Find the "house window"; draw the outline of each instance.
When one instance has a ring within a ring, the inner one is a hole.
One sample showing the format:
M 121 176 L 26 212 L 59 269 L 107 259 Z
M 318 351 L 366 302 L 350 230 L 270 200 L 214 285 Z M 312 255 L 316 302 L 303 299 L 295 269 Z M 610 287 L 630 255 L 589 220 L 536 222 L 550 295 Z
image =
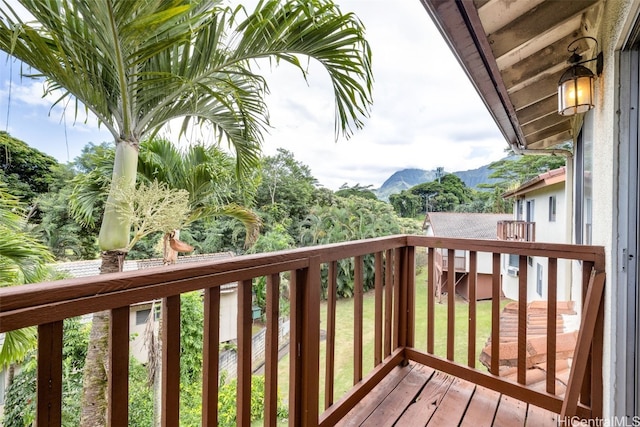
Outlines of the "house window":
M 576 146 L 576 164 L 575 172 L 576 176 L 575 191 L 575 210 L 574 214 L 575 224 L 575 243 L 580 244 L 590 244 L 591 240 L 591 209 L 593 197 L 592 181 L 593 171 L 593 145 L 594 141 L 593 130 L 593 114 L 584 114 L 584 122 Z
M 148 318 L 151 311 L 150 309 L 145 309 L 137 311 L 136 312 L 136 325 L 142 325 L 146 323 Z
M 549 197 L 549 222 L 555 222 L 556 220 L 556 197 L 555 195 Z
M 518 220 L 522 220 L 523 216 L 523 199 L 518 199 L 516 202 L 516 219 Z
M 136 311 L 136 325 L 142 325 L 146 323 L 148 319 L 151 309 L 144 309 Z M 161 308 L 159 304 L 155 304 L 154 307 L 155 307 L 154 314 L 154 321 L 157 321 L 160 317 L 161 312 Z
M 526 202 L 526 221 L 529 222 L 533 222 L 535 221 L 534 217 L 535 207 L 535 200 L 530 200 Z
M 515 254 L 509 254 L 508 261 L 508 267 L 513 267 L 518 268 L 519 266 L 519 255 Z
M 541 297 L 543 296 L 542 292 L 543 282 L 543 268 L 541 264 L 537 264 L 536 283 L 536 290 L 537 294 Z

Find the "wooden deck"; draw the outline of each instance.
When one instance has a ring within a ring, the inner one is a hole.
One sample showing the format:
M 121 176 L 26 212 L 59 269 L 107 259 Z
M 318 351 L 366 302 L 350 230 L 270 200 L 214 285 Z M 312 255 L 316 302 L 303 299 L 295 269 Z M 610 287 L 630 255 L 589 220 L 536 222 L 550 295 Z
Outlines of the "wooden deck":
M 417 363 L 412 362 L 405 367 L 397 367 L 341 420 L 338 426 L 373 426 L 377 427 L 392 426 L 470 426 L 475 427 L 496 426 L 506 426 L 513 427 L 522 426 L 549 427 L 558 425 L 558 415 L 554 413 L 501 394 Z

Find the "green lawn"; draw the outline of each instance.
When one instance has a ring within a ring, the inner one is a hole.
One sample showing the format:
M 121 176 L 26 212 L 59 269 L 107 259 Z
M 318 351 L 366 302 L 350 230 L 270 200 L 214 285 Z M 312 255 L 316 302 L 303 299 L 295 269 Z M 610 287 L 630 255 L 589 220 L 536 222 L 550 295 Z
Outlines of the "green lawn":
M 334 393 L 334 402 L 353 386 L 353 331 L 354 303 L 353 299 L 345 299 L 337 301 L 336 316 L 336 337 L 335 360 Z M 364 297 L 363 323 L 364 327 L 363 354 L 364 354 L 363 369 L 364 375 L 373 368 L 374 329 L 374 292 L 368 292 Z M 427 316 L 426 311 L 427 292 L 426 285 L 426 271 L 416 277 L 416 329 L 415 348 L 426 351 Z M 465 364 L 467 360 L 468 303 L 458 297 L 455 309 L 455 326 L 456 332 L 454 360 Z M 477 305 L 477 339 L 476 348 L 479 355 L 490 333 L 491 321 L 491 301 L 479 301 Z M 436 302 L 435 325 L 436 336 L 435 353 L 444 357 L 446 353 L 446 334 L 447 310 L 446 297 L 441 305 Z M 288 400 L 289 357 L 285 356 L 279 363 L 278 385 L 282 397 Z M 324 394 L 326 342 L 322 341 L 320 351 L 320 394 L 321 410 L 324 406 Z M 326 330 L 326 303 L 321 304 L 321 328 Z M 476 365 L 482 368 L 481 364 L 477 361 Z M 503 301 L 502 307 L 509 301 Z

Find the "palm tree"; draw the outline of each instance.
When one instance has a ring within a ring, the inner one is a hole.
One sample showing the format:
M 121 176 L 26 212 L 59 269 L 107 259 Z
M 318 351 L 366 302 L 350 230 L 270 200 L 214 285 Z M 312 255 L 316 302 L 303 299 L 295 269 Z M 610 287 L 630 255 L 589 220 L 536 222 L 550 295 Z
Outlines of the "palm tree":
M 0 48 L 37 71 L 48 83 L 47 92 L 63 91 L 58 102 L 75 99 L 76 112 L 83 105 L 94 113 L 102 124 L 114 137 L 116 148 L 112 182 L 133 188 L 135 184 L 140 141 L 174 119 L 183 119 L 182 131 L 186 130 L 191 121 L 210 124 L 219 142 L 226 139 L 236 152 L 238 176 L 246 176 L 257 162 L 263 133 L 268 123 L 268 113 L 264 98 L 268 88 L 264 78 L 252 71 L 253 61 L 262 57 L 291 63 L 304 73 L 302 57 L 312 58 L 323 65 L 332 80 L 336 105 L 336 137 L 340 134 L 347 136 L 362 125 L 371 103 L 371 57 L 363 26 L 353 14 L 342 14 L 332 0 L 267 0 L 259 2 L 255 11 L 246 17 L 242 8 L 221 7 L 222 1 L 176 0 L 17 0 L 32 16 L 23 18 L 4 0 L 0 11 Z M 123 203 L 116 188 L 112 185 L 101 226 L 98 245 L 102 251 L 102 272 L 116 271 L 128 244 L 130 225 L 119 218 L 117 206 Z M 104 337 L 106 319 L 95 316 L 91 343 Z M 98 401 L 93 407 L 100 408 L 105 393 L 98 391 L 87 399 Z M 86 415 L 102 425 L 105 416 L 94 413 Z M 86 369 L 93 369 L 88 359 Z
M 287 1 L 269 0 L 259 2 L 254 13 L 242 20 L 241 10 L 221 7 L 219 1 L 183 0 L 179 1 L 85 0 L 46 2 L 35 0 L 18 0 L 36 19 L 30 23 L 14 12 L 5 0 L 0 23 L 0 48 L 37 70 L 48 82 L 47 92 L 61 89 L 63 98 L 72 97 L 93 112 L 114 137 L 116 148 L 112 182 L 123 181 L 130 187 L 135 186 L 137 161 L 140 141 L 172 120 L 182 118 L 184 131 L 191 121 L 210 124 L 219 140 L 226 139 L 237 153 L 237 172 L 242 178 L 257 162 L 263 131 L 269 122 L 264 96 L 268 88 L 264 79 L 251 70 L 252 60 L 266 57 L 294 64 L 304 73 L 300 55 L 316 59 L 324 66 L 332 80 L 336 103 L 336 130 L 347 136 L 360 125 L 370 103 L 371 80 L 370 53 L 361 23 L 351 14 L 343 15 L 330 0 Z M 115 208 L 120 201 L 116 191 L 111 191 L 101 226 L 99 244 L 106 257 L 105 267 L 115 266 L 113 256 L 128 246 L 129 224 L 121 222 Z
M 41 244 L 37 239 L 25 230 L 26 224 L 26 212 L 15 197 L 8 194 L 5 182 L 0 181 L 0 287 L 42 282 L 50 277 L 50 272 L 46 264 L 53 261 L 53 257 L 45 245 Z M 5 333 L 4 341 L 0 348 L 0 370 L 22 360 L 29 350 L 33 349 L 36 342 L 36 332 L 34 328 L 27 328 Z
M 257 215 L 243 205 L 249 205 L 254 192 L 248 182 L 237 182 L 233 174 L 233 158 L 216 146 L 192 145 L 183 150 L 179 149 L 168 140 L 158 138 L 142 142 L 138 166 L 138 178 L 149 182 L 156 180 L 167 184 L 169 188 L 188 191 L 190 213 L 185 225 L 202 218 L 225 216 L 235 218 L 243 224 L 246 231 L 245 248 L 256 241 L 261 223 Z M 246 202 L 239 205 L 238 198 Z
M 151 185 L 157 182 L 164 184 L 170 190 L 182 190 L 188 193 L 189 213 L 183 225 L 187 225 L 199 219 L 223 216 L 231 217 L 243 224 L 246 233 L 245 246 L 249 246 L 256 240 L 261 223 L 255 213 L 238 203 L 244 201 L 247 205 L 251 204 L 255 185 L 245 182 L 237 182 L 233 157 L 217 146 L 193 145 L 180 149 L 166 139 L 156 138 L 140 142 L 140 154 L 138 160 L 138 181 L 143 184 Z M 77 174 L 73 180 L 74 188 L 68 200 L 73 216 L 84 225 L 92 226 L 96 218 L 102 215 L 110 185 L 110 179 L 104 179 L 105 173 L 113 163 L 115 151 L 104 146 L 92 146 L 87 151 L 84 162 L 91 161 L 84 173 Z M 134 247 L 131 241 L 128 247 Z

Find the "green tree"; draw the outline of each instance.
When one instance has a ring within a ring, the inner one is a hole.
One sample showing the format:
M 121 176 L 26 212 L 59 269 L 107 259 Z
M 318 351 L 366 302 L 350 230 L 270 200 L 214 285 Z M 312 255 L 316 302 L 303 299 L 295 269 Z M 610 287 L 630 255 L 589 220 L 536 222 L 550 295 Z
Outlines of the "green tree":
M 31 205 L 36 197 L 49 191 L 49 186 L 55 181 L 54 170 L 58 163 L 54 158 L 30 147 L 24 142 L 12 137 L 6 132 L 0 130 L 0 179 L 7 184 L 7 192 L 17 197 L 27 205 Z
M 415 218 L 421 211 L 421 196 L 414 194 L 407 190 L 403 190 L 399 193 L 389 195 L 389 201 L 398 215 L 405 218 Z
M 410 193 L 420 197 L 422 202 L 422 208 L 423 212 L 453 212 L 458 205 L 465 204 L 471 201 L 472 191 L 460 178 L 453 174 L 445 174 L 437 181 L 433 181 L 416 185 L 408 190 Z
M 317 192 L 317 180 L 313 176 L 309 167 L 295 159 L 293 153 L 287 150 L 279 148 L 276 155 L 263 158 L 260 170 L 260 182 L 256 194 L 256 205 L 264 220 L 265 232 L 269 232 L 272 226 L 283 225 L 292 237 L 297 237 L 296 231 L 299 224 L 309 212 L 309 208 L 314 204 L 314 199 Z
M 300 241 L 305 245 L 311 245 L 333 243 L 370 238 L 402 233 L 412 233 L 419 232 L 419 225 L 414 221 L 404 221 L 398 217 L 390 205 L 380 201 L 355 196 L 353 197 L 336 197 L 335 203 L 330 206 L 314 206 L 301 226 L 300 233 Z M 337 283 L 337 292 L 340 297 L 351 297 L 353 293 L 353 275 L 354 270 L 353 259 L 339 260 Z M 374 272 L 373 256 L 364 256 L 364 286 L 367 291 L 373 286 Z M 327 280 L 327 269 L 323 267 L 323 292 L 326 292 Z
M 506 158 L 490 164 L 489 167 L 493 172 L 488 176 L 497 180 L 494 183 L 481 185 L 480 187 L 492 189 L 497 188 L 503 192 L 516 187 L 545 172 L 564 166 L 566 163 L 566 158 L 562 156 L 532 155 L 524 155 L 520 156 L 510 156 Z
M 344 183 L 335 194 L 340 197 L 349 197 L 356 196 L 373 200 L 377 200 L 377 196 L 371 189 L 372 185 L 362 186 L 359 183 L 353 186 L 350 186 L 346 183 Z
M 55 180 L 50 186 L 50 191 L 37 197 L 35 204 L 41 215 L 40 221 L 34 228 L 42 237 L 43 242 L 47 245 L 57 260 L 62 261 L 85 259 L 95 259 L 98 254 L 97 239 L 97 229 L 94 221 L 93 226 L 82 224 L 74 218 L 69 208 L 69 200 L 71 199 L 74 186 L 72 182 L 76 173 L 72 165 L 61 165 L 55 168 Z

